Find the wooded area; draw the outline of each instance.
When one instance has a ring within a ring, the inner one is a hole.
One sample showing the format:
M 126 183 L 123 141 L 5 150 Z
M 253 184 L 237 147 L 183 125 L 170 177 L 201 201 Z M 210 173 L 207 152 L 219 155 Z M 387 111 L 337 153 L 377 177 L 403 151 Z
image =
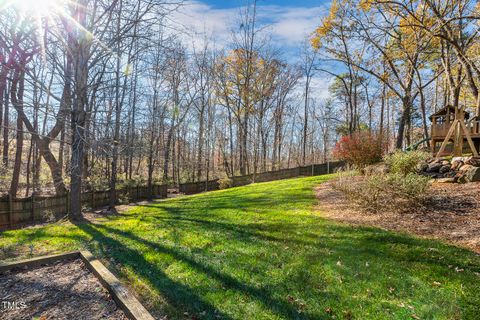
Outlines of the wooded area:
M 60 197 L 69 191 L 73 217 L 81 216 L 81 193 L 105 187 L 110 188 L 109 205 L 113 208 L 117 202 L 115 189 L 133 184 L 167 184 L 171 186 L 238 175 L 255 175 L 262 172 L 325 162 L 331 158 L 331 150 L 338 137 L 364 131 L 379 135 L 387 150 L 404 148 L 430 136 L 428 115 L 448 105 L 470 109 L 477 120 L 480 115 L 480 69 L 478 37 L 479 6 L 476 1 L 423 1 L 343 0 L 333 1 L 329 12 L 293 61 L 274 42 L 268 31 L 258 20 L 257 1 L 247 1 L 238 14 L 239 24 L 232 32 L 229 44 L 219 49 L 208 34 L 185 34 L 171 22 L 172 13 L 186 3 L 182 1 L 118 0 L 82 0 L 67 2 L 43 0 L 33 8 L 21 6 L 32 2 L 18 1 L 2 10 L 0 24 L 0 70 L 1 192 L 16 197 L 54 193 Z M 330 76 L 329 99 L 315 99 L 315 78 Z
M 324 54 L 324 61 L 335 64 L 339 63 L 346 67 L 346 73 L 335 73 L 324 70 L 336 78 L 336 97 L 343 99 L 346 112 L 345 124 L 349 132 L 362 127 L 375 128 L 399 149 L 424 138 L 428 141 L 429 135 L 428 115 L 449 105 L 457 109 L 461 106 L 471 111 L 475 116 L 468 120 L 477 121 L 480 114 L 478 36 L 479 7 L 477 1 L 394 1 L 372 0 L 350 1 L 341 0 L 333 2 L 328 16 L 323 19 L 312 40 L 312 45 Z M 367 108 L 368 119 L 363 118 L 362 106 Z

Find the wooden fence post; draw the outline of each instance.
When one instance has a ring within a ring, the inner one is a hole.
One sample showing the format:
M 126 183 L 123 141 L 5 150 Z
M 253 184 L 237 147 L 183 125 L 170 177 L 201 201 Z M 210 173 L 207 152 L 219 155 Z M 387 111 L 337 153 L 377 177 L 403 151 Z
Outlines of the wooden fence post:
M 136 189 L 136 197 L 135 201 L 138 201 L 139 199 L 139 186 L 137 182 Z
M 66 197 L 66 214 L 69 215 L 70 211 L 69 213 L 70 209 L 70 192 L 71 191 L 67 190 Z
M 32 193 L 31 198 L 31 210 L 32 218 L 32 222 L 35 222 L 35 201 L 34 197 L 35 199 L 34 193 Z
M 12 226 L 13 226 L 13 210 L 12 197 L 10 191 L 8 194 L 8 209 L 9 225 Z
M 94 189 L 92 189 L 91 194 L 91 208 L 94 209 L 95 207 L 95 193 Z

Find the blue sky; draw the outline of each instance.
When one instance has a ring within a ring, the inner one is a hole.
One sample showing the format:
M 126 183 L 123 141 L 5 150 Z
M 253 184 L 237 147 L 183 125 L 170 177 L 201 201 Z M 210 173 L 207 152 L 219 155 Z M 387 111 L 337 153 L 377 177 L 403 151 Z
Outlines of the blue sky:
M 297 6 L 310 7 L 314 7 L 318 6 L 322 3 L 324 3 L 327 1 L 319 0 L 302 0 L 298 1 L 286 0 L 258 0 L 258 5 L 262 6 L 265 5 L 269 5 L 288 6 L 293 7 Z M 203 2 L 216 8 L 233 8 L 238 7 L 244 4 L 246 2 L 243 0 L 228 0 L 224 1 L 220 0 L 205 0 Z
M 328 13 L 330 1 L 320 0 L 302 0 L 298 1 L 278 0 L 257 0 L 257 21 L 267 28 L 267 32 L 271 35 L 274 45 L 282 50 L 282 58 L 291 63 L 299 62 L 300 52 L 305 41 L 318 25 L 322 17 Z M 239 9 L 246 4 L 246 0 L 187 0 L 184 6 L 172 18 L 176 25 L 184 29 L 188 39 L 196 44 L 201 44 L 205 36 L 213 40 L 217 48 L 227 47 L 231 42 L 232 30 L 239 28 Z M 313 84 L 320 99 L 328 96 L 328 86 L 331 78 L 319 74 L 313 80 Z
M 305 38 L 314 31 L 320 20 L 328 11 L 330 1 L 316 0 L 291 1 L 285 0 L 258 0 L 257 4 L 258 22 L 267 27 L 275 42 L 278 46 L 286 49 L 292 55 L 293 50 L 300 47 Z M 189 32 L 195 38 L 202 34 L 206 34 L 220 46 L 227 44 L 231 38 L 231 31 L 239 27 L 239 8 L 245 5 L 246 0 L 187 0 L 185 4 L 173 18 Z

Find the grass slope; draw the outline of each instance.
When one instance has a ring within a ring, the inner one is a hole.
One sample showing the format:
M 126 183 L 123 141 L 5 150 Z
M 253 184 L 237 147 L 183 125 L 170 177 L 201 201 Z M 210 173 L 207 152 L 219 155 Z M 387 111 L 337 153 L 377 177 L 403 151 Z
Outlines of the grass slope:
M 87 248 L 103 258 L 111 269 L 133 287 L 147 307 L 157 316 L 164 314 L 173 319 L 382 319 L 472 319 L 480 315 L 480 258 L 471 252 L 435 241 L 425 240 L 372 228 L 361 228 L 334 223 L 323 218 L 314 210 L 315 200 L 312 188 L 329 177 L 324 176 L 264 183 L 164 201 L 136 207 L 122 216 L 103 220 L 95 224 L 82 224 L 75 226 L 67 223 L 0 233 L 1 258 L 10 258 L 35 254 Z

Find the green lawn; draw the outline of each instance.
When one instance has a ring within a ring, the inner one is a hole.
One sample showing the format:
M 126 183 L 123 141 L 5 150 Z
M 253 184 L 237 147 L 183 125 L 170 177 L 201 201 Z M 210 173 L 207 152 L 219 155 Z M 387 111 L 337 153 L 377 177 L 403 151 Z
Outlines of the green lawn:
M 0 260 L 85 248 L 102 258 L 109 268 L 133 288 L 146 306 L 156 317 L 166 313 L 169 319 L 416 319 L 478 319 L 480 312 L 480 257 L 469 251 L 435 241 L 425 240 L 402 234 L 383 231 L 375 228 L 361 228 L 335 223 L 322 218 L 320 213 L 314 210 L 315 200 L 312 188 L 329 177 L 325 176 L 271 182 L 174 199 L 136 207 L 121 216 L 103 220 L 95 224 L 81 224 L 77 226 L 66 223 L 0 233 Z

